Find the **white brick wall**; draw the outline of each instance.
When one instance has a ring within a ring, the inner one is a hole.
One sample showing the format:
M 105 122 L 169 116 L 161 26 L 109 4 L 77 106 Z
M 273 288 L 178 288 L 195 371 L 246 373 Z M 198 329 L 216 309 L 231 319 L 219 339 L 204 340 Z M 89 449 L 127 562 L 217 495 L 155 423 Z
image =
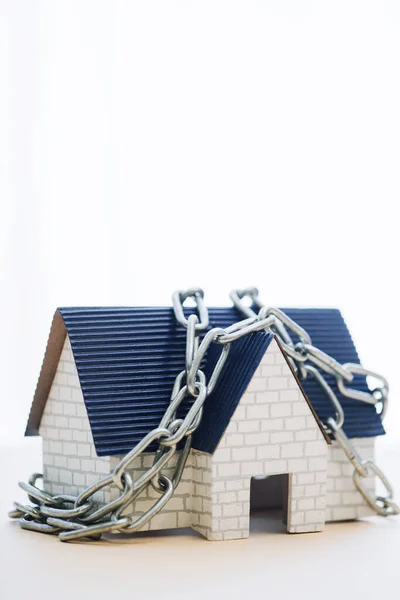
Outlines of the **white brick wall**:
M 372 515 L 374 513 L 355 487 L 353 481 L 353 467 L 338 444 L 334 443 L 328 450 L 328 477 L 325 521 L 331 521 L 350 520 Z M 366 438 L 364 439 L 353 439 L 351 440 L 359 454 L 364 459 L 370 459 L 374 460 L 375 446 L 375 438 Z M 363 480 L 363 484 L 364 488 L 373 494 L 375 490 L 375 478 L 372 476 Z
M 97 457 L 92 436 L 69 339 L 67 336 L 61 355 L 57 370 L 42 418 L 39 432 L 43 439 L 43 465 L 44 489 L 55 494 L 76 494 L 108 473 L 110 469 L 110 457 Z M 109 500 L 109 490 L 96 493 L 95 501 L 104 502 Z
M 161 513 L 142 529 L 151 530 L 191 526 L 209 539 L 231 539 L 249 536 L 250 482 L 252 476 L 289 473 L 288 530 L 292 532 L 315 531 L 322 529 L 325 520 L 337 520 L 357 518 L 371 513 L 366 503 L 356 491 L 352 479 L 352 468 L 341 449 L 335 445 L 328 447 L 277 344 L 273 341 L 264 356 L 213 456 L 192 449 L 179 486 L 173 497 Z M 70 344 L 67 337 L 39 429 L 44 441 L 44 488 L 53 493 L 76 494 L 111 471 L 118 461 L 118 457 L 97 458 Z M 125 512 L 139 516 L 150 507 L 159 496 L 150 486 Z M 130 470 L 135 480 L 152 464 L 154 454 L 146 454 L 135 461 Z M 373 458 L 374 440 L 356 440 L 357 447 L 363 457 Z M 96 496 L 97 501 L 104 502 L 116 496 L 117 489 L 101 491 Z M 327 506 L 325 514 L 327 455 L 329 460 Z M 171 474 L 176 457 L 165 472 Z M 368 488 L 373 489 L 373 479 L 367 481 Z

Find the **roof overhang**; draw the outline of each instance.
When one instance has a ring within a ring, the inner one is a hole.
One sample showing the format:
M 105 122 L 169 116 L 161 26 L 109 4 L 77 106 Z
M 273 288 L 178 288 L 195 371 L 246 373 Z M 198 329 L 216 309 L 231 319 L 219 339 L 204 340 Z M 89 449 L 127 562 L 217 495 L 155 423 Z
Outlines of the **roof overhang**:
M 39 428 L 44 409 L 48 398 L 59 361 L 66 337 L 67 331 L 60 311 L 57 309 L 54 315 L 43 361 L 32 404 L 25 433 L 26 436 L 30 436 L 39 435 Z

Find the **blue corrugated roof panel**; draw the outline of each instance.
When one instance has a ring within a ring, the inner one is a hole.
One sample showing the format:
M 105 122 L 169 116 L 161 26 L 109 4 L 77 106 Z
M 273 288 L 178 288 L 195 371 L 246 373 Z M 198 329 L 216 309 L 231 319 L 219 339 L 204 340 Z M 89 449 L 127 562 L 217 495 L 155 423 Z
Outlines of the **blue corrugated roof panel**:
M 98 456 L 122 454 L 130 450 L 145 434 L 158 425 L 168 404 L 175 376 L 185 367 L 185 330 L 177 323 L 172 308 L 117 307 L 113 308 L 60 308 L 61 313 L 69 335 Z M 355 347 L 339 311 L 331 309 L 283 309 L 288 314 L 309 332 L 314 344 L 341 362 L 359 362 Z M 384 434 L 381 421 L 373 406 L 341 396 L 333 381 L 329 381 L 337 393 L 345 411 L 345 432 L 351 437 L 366 437 Z M 229 415 L 229 410 L 223 405 L 225 392 L 232 381 L 244 382 L 251 372 L 251 364 L 243 360 L 244 351 L 257 356 L 256 348 L 250 349 L 250 341 L 234 343 L 229 361 L 233 366 L 235 357 L 243 367 L 233 369 L 224 386 L 218 385 L 218 397 L 214 398 L 213 405 L 221 405 L 221 415 Z M 319 417 L 323 420 L 333 413 L 329 401 L 314 382 L 306 380 L 303 387 Z M 210 326 L 225 327 L 243 318 L 234 308 L 209 308 Z M 206 409 L 203 427 L 195 438 L 200 450 L 210 451 L 221 427 L 214 418 L 215 428 L 207 437 L 204 433 L 208 418 Z M 358 376 L 355 383 L 358 389 L 367 390 L 366 379 Z M 252 337 L 261 347 L 267 333 Z M 182 408 L 182 413 L 188 409 L 189 400 Z M 226 371 L 231 368 L 227 362 Z

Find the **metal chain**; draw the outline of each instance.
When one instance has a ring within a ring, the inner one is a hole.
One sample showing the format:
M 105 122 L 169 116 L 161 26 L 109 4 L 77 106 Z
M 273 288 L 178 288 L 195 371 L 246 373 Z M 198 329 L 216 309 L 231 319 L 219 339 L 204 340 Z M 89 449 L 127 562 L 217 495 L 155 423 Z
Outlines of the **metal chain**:
M 36 487 L 36 481 L 43 476 L 35 473 L 27 483 L 19 483 L 20 487 L 27 492 L 31 505 L 24 505 L 16 502 L 9 516 L 18 519 L 22 528 L 50 534 L 57 534 L 62 541 L 73 541 L 81 538 L 98 539 L 103 533 L 130 533 L 140 529 L 162 510 L 179 484 L 191 447 L 192 435 L 201 421 L 204 402 L 214 388 L 229 353 L 230 345 L 233 341 L 254 331 L 265 329 L 273 324 L 275 317 L 268 316 L 262 319 L 255 317 L 241 321 L 227 328 L 213 328 L 206 332 L 200 344 L 199 335 L 209 327 L 208 312 L 203 302 L 204 293 L 201 289 L 196 288 L 181 292 L 174 292 L 173 305 L 176 319 L 187 331 L 185 369 L 177 375 L 173 388 L 169 405 L 157 428 L 148 433 L 129 453 L 124 456 L 110 474 L 87 488 L 78 495 L 52 495 Z M 139 516 L 124 516 L 124 511 L 150 484 L 159 495 L 150 508 Z M 152 466 L 134 481 L 129 471 L 133 462 L 154 444 L 158 444 Z M 200 367 L 209 347 L 214 343 L 222 344 L 222 351 L 213 372 L 208 381 Z M 111 488 L 119 490 L 118 497 L 102 505 L 97 505 L 93 498 L 98 491 Z M 190 298 L 196 302 L 198 315 L 190 315 L 187 320 L 184 314 L 183 303 Z M 177 410 L 187 398 L 193 399 L 185 418 L 177 418 Z M 167 477 L 162 471 L 176 453 L 178 458 L 171 477 Z M 184 442 L 183 449 L 178 452 L 177 447 L 180 442 Z
M 275 321 L 270 328 L 277 336 L 299 378 L 303 380 L 309 376 L 313 377 L 328 397 L 331 403 L 335 414 L 335 418 L 330 417 L 323 425 L 326 431 L 332 435 L 342 448 L 347 457 L 354 467 L 353 480 L 356 487 L 371 508 L 379 515 L 384 516 L 400 514 L 400 508 L 393 500 L 393 490 L 387 478 L 371 459 L 363 460 L 359 455 L 350 440 L 343 431 L 344 418 L 344 411 L 336 394 L 320 372 L 321 370 L 335 378 L 338 389 L 344 396 L 381 407 L 379 413 L 383 421 L 387 411 L 389 386 L 385 378 L 373 371 L 367 369 L 358 364 L 348 363 L 342 364 L 313 345 L 310 337 L 306 331 L 282 311 L 276 308 L 268 308 L 261 302 L 257 288 L 252 287 L 241 290 L 235 290 L 231 292 L 230 296 L 234 304 L 242 313 L 250 318 L 256 316 L 261 320 L 270 317 L 275 317 Z M 382 384 L 369 393 L 349 388 L 345 385 L 352 382 L 355 374 L 372 377 Z M 363 483 L 371 474 L 377 476 L 385 490 L 385 495 L 373 495 L 365 488 Z M 244 297 L 248 297 L 259 310 L 258 315 L 251 308 L 243 303 Z M 298 341 L 293 342 L 288 329 Z
M 203 302 L 204 294 L 200 287 L 173 293 L 173 307 L 176 319 L 187 331 L 186 342 L 185 369 L 176 376 L 169 405 L 157 428 L 148 433 L 133 449 L 122 458 L 110 474 L 84 490 L 78 496 L 61 494 L 51 495 L 37 487 L 36 482 L 42 475 L 34 473 L 28 483 L 20 482 L 20 487 L 27 493 L 32 506 L 15 502 L 9 517 L 18 519 L 22 528 L 44 533 L 57 534 L 61 541 L 71 541 L 79 539 L 99 539 L 103 533 L 131 533 L 139 530 L 164 508 L 180 481 L 191 448 L 192 436 L 201 421 L 204 402 L 214 388 L 228 356 L 232 342 L 253 332 L 268 329 L 277 335 L 293 366 L 301 378 L 312 376 L 329 397 L 335 412 L 335 419 L 328 419 L 325 427 L 338 441 L 355 467 L 354 483 L 370 506 L 380 515 L 399 514 L 399 509 L 392 499 L 392 488 L 383 474 L 373 462 L 360 459 L 342 429 L 344 415 L 339 400 L 318 369 L 309 363 L 336 377 L 340 391 L 347 396 L 382 406 L 381 415 L 386 413 L 388 386 L 384 379 L 358 365 L 342 365 L 315 347 L 306 331 L 278 309 L 265 307 L 259 300 L 256 287 L 232 292 L 231 297 L 235 305 L 247 318 L 226 328 L 213 328 L 207 331 L 200 343 L 200 335 L 209 328 L 208 311 Z M 150 484 L 159 495 L 149 509 L 139 516 L 124 516 L 124 511 Z M 369 394 L 346 388 L 345 384 L 352 381 L 354 373 L 375 376 L 383 385 Z M 153 444 L 158 444 L 152 466 L 134 481 L 128 467 Z M 222 344 L 222 351 L 208 382 L 200 367 L 209 347 L 214 343 Z M 371 472 L 378 476 L 386 488 L 387 495 L 373 498 L 363 487 L 362 481 Z M 102 505 L 96 504 L 93 498 L 96 493 L 107 488 L 118 489 L 118 497 Z M 186 319 L 183 308 L 184 302 L 190 298 L 196 302 L 198 315 L 192 314 Z M 185 418 L 177 418 L 177 410 L 187 398 L 193 399 Z M 176 453 L 178 458 L 171 477 L 167 477 L 162 471 Z M 248 295 L 260 309 L 258 314 L 241 302 Z M 287 330 L 295 334 L 299 341 L 294 344 Z M 182 450 L 176 450 L 179 442 L 184 442 Z

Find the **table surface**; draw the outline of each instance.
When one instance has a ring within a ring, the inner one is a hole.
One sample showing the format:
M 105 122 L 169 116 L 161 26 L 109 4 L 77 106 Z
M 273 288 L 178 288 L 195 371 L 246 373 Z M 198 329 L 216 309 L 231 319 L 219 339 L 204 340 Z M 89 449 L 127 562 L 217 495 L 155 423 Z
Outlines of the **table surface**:
M 374 517 L 355 522 L 328 524 L 322 533 L 292 535 L 284 533 L 281 524 L 272 518 L 267 519 L 260 515 L 252 519 L 252 532 L 247 540 L 209 542 L 188 529 L 174 532 L 144 533 L 134 536 L 95 542 L 64 544 L 54 537 L 21 530 L 17 523 L 6 519 L 12 499 L 24 500 L 24 494 L 15 486 L 18 480 L 27 478 L 31 471 L 40 469 L 40 440 L 33 438 L 0 445 L 0 460 L 2 475 L 2 490 L 0 497 L 0 600 L 15 600 L 29 598 L 73 600 L 123 598 L 125 593 L 134 598 L 191 598 L 244 598 L 249 592 L 267 598 L 324 599 L 375 599 L 379 597 L 398 598 L 400 585 L 400 517 L 383 518 Z M 378 462 L 388 476 L 400 496 L 400 443 L 381 438 L 378 447 Z

